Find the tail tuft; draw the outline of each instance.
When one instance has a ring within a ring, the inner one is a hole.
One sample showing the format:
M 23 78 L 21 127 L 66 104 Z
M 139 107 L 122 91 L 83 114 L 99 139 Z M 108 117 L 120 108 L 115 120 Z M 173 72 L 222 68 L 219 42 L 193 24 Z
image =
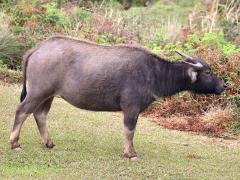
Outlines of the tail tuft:
M 23 86 L 20 98 L 20 102 L 24 102 L 23 101 L 25 98 L 27 94 L 26 84 L 26 80 L 24 78 Z

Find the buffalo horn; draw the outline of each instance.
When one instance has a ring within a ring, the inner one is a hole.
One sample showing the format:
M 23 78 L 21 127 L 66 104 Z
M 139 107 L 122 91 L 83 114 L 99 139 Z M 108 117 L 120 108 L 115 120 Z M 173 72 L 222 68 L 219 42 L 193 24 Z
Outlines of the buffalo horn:
M 203 68 L 203 65 L 200 63 L 199 62 L 197 63 L 196 64 L 185 61 L 182 61 L 185 63 L 190 65 L 195 68 L 199 69 Z
M 185 61 L 183 61 L 183 62 L 192 66 L 195 68 L 201 69 L 202 67 L 203 69 L 203 65 L 200 63 L 199 62 L 195 64 L 196 63 L 192 63 Z M 181 56 L 185 58 L 186 59 L 193 59 L 193 58 L 183 53 L 178 52 L 180 51 L 174 51 L 177 53 Z
M 191 59 L 193 58 L 183 53 L 178 52 L 180 51 L 174 51 L 177 53 L 181 56 L 185 58 L 186 59 Z

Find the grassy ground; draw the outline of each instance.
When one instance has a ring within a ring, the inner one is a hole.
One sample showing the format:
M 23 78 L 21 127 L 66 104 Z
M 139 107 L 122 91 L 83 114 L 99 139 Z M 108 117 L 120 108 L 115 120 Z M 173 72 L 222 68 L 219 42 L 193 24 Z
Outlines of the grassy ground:
M 49 116 L 49 130 L 57 147 L 52 150 L 46 149 L 40 145 L 40 138 L 34 121 L 32 117 L 27 120 L 23 126 L 20 140 L 23 150 L 19 152 L 10 151 L 8 141 L 13 120 L 14 113 L 20 91 L 19 87 L 15 85 L 5 86 L 0 86 L 0 177 L 21 179 L 26 178 L 57 179 L 84 179 L 240 179 L 240 140 L 227 140 L 211 138 L 182 132 L 165 130 L 143 118 L 140 118 L 135 138 L 135 146 L 141 156 L 142 160 L 138 162 L 132 162 L 128 159 L 124 158 L 122 154 L 122 122 L 120 113 L 111 113 L 103 112 L 97 113 L 77 109 L 59 99 L 55 100 Z

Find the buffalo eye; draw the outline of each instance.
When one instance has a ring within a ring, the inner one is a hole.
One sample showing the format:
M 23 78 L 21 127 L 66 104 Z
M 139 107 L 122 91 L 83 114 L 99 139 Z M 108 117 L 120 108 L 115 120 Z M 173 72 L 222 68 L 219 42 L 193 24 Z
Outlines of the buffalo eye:
M 211 71 L 210 70 L 206 70 L 205 73 L 205 74 L 210 75 L 211 73 Z

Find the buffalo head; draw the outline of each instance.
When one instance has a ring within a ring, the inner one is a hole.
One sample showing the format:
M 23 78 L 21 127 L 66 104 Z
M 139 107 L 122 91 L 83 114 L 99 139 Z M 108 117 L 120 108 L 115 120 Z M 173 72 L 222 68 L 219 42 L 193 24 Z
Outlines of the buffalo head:
M 193 92 L 201 94 L 220 94 L 225 90 L 227 86 L 225 85 L 223 80 L 222 80 L 214 74 L 207 63 L 203 60 L 199 58 L 195 57 L 191 57 L 183 53 L 176 51 L 178 54 L 182 56 L 185 60 L 186 61 L 182 61 L 189 66 L 188 71 L 187 69 L 189 75 L 191 79 L 191 83 L 190 88 Z

